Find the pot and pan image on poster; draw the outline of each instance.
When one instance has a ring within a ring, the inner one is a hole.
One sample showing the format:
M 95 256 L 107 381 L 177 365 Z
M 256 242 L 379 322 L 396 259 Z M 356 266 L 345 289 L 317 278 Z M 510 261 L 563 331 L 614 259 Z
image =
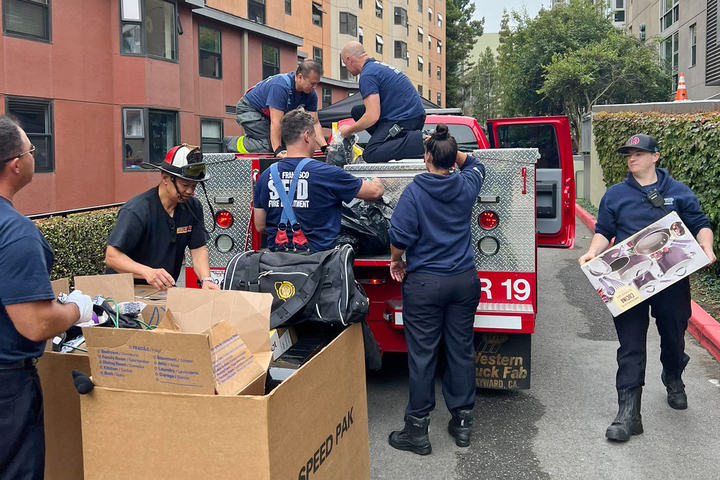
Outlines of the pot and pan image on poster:
M 661 219 L 626 239 L 618 245 L 614 245 L 581 267 L 583 271 L 613 316 L 617 316 L 710 263 L 707 257 L 688 229 L 682 222 L 676 212 L 672 212 Z

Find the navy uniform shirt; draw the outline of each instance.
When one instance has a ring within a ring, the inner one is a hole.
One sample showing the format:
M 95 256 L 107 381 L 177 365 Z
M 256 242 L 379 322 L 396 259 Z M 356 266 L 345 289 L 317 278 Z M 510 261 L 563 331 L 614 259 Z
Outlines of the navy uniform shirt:
M 602 198 L 600 204 L 595 232 L 603 235 L 610 241 L 614 236 L 616 245 L 666 215 L 662 208 L 654 207 L 647 198 L 647 194 L 654 186 L 664 198 L 665 209 L 669 212 L 676 211 L 684 223 L 690 230 L 695 237 L 702 228 L 711 228 L 709 220 L 702 210 L 695 194 L 683 183 L 673 179 L 664 168 L 656 170 L 658 180 L 656 184 L 642 187 L 629 172 L 626 180 L 610 187 Z
M 341 168 L 314 160 L 305 166 L 298 181 L 297 189 L 293 205 L 293 210 L 313 252 L 327 250 L 335 247 L 340 230 L 342 210 L 342 202 L 349 202 L 356 196 L 362 185 L 362 180 L 351 175 Z M 272 250 L 276 248 L 275 241 L 277 226 L 281 219 L 282 207 L 268 167 L 260 176 L 255 187 L 254 197 L 255 207 L 266 210 L 266 226 L 268 237 L 268 247 Z M 283 182 L 285 191 L 288 191 L 296 167 L 303 158 L 285 158 L 277 163 L 279 175 Z M 288 231 L 289 242 L 292 242 L 292 234 Z
M 108 245 L 118 248 L 134 261 L 152 268 L 164 268 L 176 281 L 180 275 L 186 248 L 195 249 L 206 245 L 208 235 L 203 229 L 203 215 L 202 206 L 196 198 L 190 197 L 187 202 L 178 204 L 171 218 L 160 201 L 158 186 L 130 199 L 119 211 L 117 222 L 108 240 Z M 107 268 L 105 273 L 116 273 L 113 269 Z
M 302 106 L 306 111 L 313 112 L 317 112 L 318 97 L 314 89 L 308 94 L 302 92 L 298 92 L 295 88 L 295 73 L 289 73 L 290 88 L 283 75 L 276 75 L 260 82 L 245 94 L 247 101 L 254 107 L 269 117 L 269 106 L 286 113 Z
M 381 109 L 379 121 L 393 121 L 417 118 L 425 113 L 419 94 L 406 75 L 397 68 L 371 58 L 363 65 L 359 82 L 359 91 L 363 99 L 372 94 L 379 94 Z
M 417 272 L 443 276 L 457 275 L 474 267 L 474 254 L 471 231 L 472 219 L 472 210 L 484 180 L 485 168 L 474 156 L 468 156 L 461 170 L 446 176 L 429 173 L 418 174 L 402 193 L 391 219 L 390 238 L 392 245 L 401 250 L 406 250 L 407 272 Z
M 0 270 L 2 277 L 0 284 L 0 363 L 10 363 L 41 356 L 45 348 L 45 341 L 35 342 L 24 337 L 16 329 L 7 313 L 5 306 L 43 300 L 53 300 L 54 296 L 50 281 L 50 274 L 54 260 L 52 250 L 34 223 L 16 211 L 7 199 L 0 197 Z

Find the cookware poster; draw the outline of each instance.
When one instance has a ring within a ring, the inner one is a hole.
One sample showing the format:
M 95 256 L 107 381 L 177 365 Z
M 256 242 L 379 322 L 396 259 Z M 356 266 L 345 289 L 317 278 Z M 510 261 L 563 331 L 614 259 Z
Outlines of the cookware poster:
M 625 240 L 621 244 L 613 246 L 581 267 L 603 301 L 614 316 L 618 315 L 710 263 L 708 259 L 688 229 L 682 222 L 676 212 L 672 212 L 661 219 Z

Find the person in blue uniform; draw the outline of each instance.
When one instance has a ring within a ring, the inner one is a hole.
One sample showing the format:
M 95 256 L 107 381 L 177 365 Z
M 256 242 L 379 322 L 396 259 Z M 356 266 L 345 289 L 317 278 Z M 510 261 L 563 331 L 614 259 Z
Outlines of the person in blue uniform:
M 359 92 L 363 99 L 363 104 L 352 108 L 351 114 L 356 123 L 349 125 L 343 125 L 337 131 L 344 139 L 365 129 L 372 135 L 363 152 L 363 159 L 368 163 L 386 162 L 394 159 L 421 158 L 423 154 L 423 129 L 425 121 L 425 111 L 419 95 L 406 75 L 394 67 L 369 57 L 360 42 L 352 41 L 346 44 L 341 53 L 341 57 L 351 75 L 360 75 L 359 84 Z
M 181 273 L 186 250 L 190 251 L 193 267 L 200 287 L 204 289 L 220 289 L 210 276 L 209 256 L 206 244 L 208 236 L 204 229 L 202 204 L 194 196 L 197 184 L 208 179 L 199 148 L 183 144 L 170 149 L 163 163 L 146 165 L 161 170 L 161 180 L 159 185 L 128 200 L 119 211 L 117 222 L 109 237 L 106 252 L 106 273 L 132 273 L 136 283 L 146 283 L 164 291 L 175 284 Z
M 293 202 L 293 209 L 299 223 L 313 253 L 334 248 L 340 231 L 342 202 L 348 202 L 355 198 L 370 200 L 376 200 L 382 197 L 384 190 L 382 183 L 377 179 L 364 181 L 353 176 L 341 168 L 312 159 L 302 170 Z M 296 168 L 302 159 L 311 157 L 317 146 L 317 135 L 313 127 L 314 117 L 302 109 L 297 109 L 285 115 L 282 121 L 282 134 L 289 153 L 286 158 L 277 163 L 279 175 L 283 183 L 281 187 L 287 192 Z M 254 193 L 254 220 L 257 231 L 268 234 L 268 249 L 277 250 L 276 237 L 282 213 L 281 202 L 268 168 L 259 176 Z M 289 228 L 287 232 L 289 242 L 293 244 L 293 232 Z
M 391 219 L 391 258 L 390 273 L 393 279 L 402 283 L 403 321 L 408 351 L 410 399 L 405 411 L 405 427 L 390 434 L 388 443 L 395 448 L 423 455 L 432 453 L 428 434 L 429 414 L 435 407 L 434 379 L 440 341 L 444 341 L 447 363 L 443 384 L 443 393 L 447 408 L 453 414 L 447 428 L 458 446 L 469 447 L 475 394 L 473 324 L 480 297 L 480 282 L 475 264 L 471 233 L 472 210 L 484 180 L 485 168 L 476 158 L 458 151 L 456 142 L 445 124 L 439 124 L 426 145 L 425 162 L 428 172 L 416 176 L 403 192 Z M 453 165 L 457 165 L 457 171 L 451 172 Z
M 274 153 L 277 158 L 284 158 L 286 151 L 282 144 L 281 121 L 285 114 L 299 107 L 303 107 L 314 118 L 314 126 L 318 147 L 324 151 L 327 145 L 322 133 L 322 128 L 318 120 L 317 111 L 318 98 L 315 90 L 323 73 L 322 65 L 312 60 L 306 60 L 299 64 L 295 73 L 279 74 L 266 78 L 247 91 L 238 103 L 236 110 L 236 121 L 243 129 L 246 135 L 234 137 L 225 137 L 225 143 L 229 152 L 250 153 Z
M 0 114 L 0 270 L 2 277 L 0 288 L 0 431 L 0 476 L 4 479 L 27 479 L 40 480 L 44 478 L 45 454 L 43 396 L 35 364 L 44 352 L 46 340 L 66 331 L 75 324 L 92 321 L 92 299 L 78 291 L 71 292 L 65 305 L 55 301 L 50 279 L 54 258 L 52 250 L 33 222 L 15 210 L 12 203 L 16 193 L 32 181 L 34 170 L 34 147 L 25 133 L 15 121 L 7 116 Z
M 616 388 L 618 393 L 619 413 L 606 431 L 606 438 L 616 441 L 627 441 L 631 436 L 644 433 L 640 412 L 642 389 L 645 382 L 646 352 L 646 337 L 649 324 L 649 312 L 654 317 L 661 339 L 661 362 L 664 368 L 661 377 L 667 391 L 667 401 L 670 407 L 681 410 L 687 408 L 687 397 L 681 376 L 690 358 L 685 352 L 684 336 L 691 313 L 690 279 L 685 278 L 614 318 L 614 322 L 620 345 L 617 352 Z M 629 173 L 624 181 L 609 188 L 601 200 L 595 232 L 588 250 L 578 261 L 582 265 L 607 249 L 613 237 L 617 244 L 663 217 L 670 211 L 675 211 L 690 230 L 709 259 L 714 263 L 713 234 L 708 218 L 701 209 L 698 199 L 687 186 L 671 177 L 665 169 L 656 168 L 660 155 L 657 141 L 652 136 L 637 134 L 629 138 L 625 145 L 616 152 L 626 156 Z M 663 198 L 664 208 L 653 206 L 648 195 L 657 192 Z

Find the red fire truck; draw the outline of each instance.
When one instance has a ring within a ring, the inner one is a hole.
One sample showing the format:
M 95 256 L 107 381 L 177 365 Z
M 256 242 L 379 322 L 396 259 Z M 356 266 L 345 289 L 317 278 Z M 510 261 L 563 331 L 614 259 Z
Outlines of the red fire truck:
M 428 115 L 425 128 L 432 129 L 440 122 L 448 125 L 461 150 L 473 152 L 486 167 L 486 179 L 473 211 L 472 231 L 476 266 L 481 279 L 482 293 L 475 319 L 476 341 L 476 384 L 478 388 L 517 389 L 529 388 L 531 367 L 531 335 L 534 331 L 537 306 L 536 262 L 538 245 L 571 248 L 574 241 L 574 186 L 572 151 L 568 117 L 547 117 L 495 120 L 488 123 L 489 141 L 474 118 L 458 116 Z M 254 183 L 260 173 L 276 160 L 272 155 L 244 155 L 227 153 L 206 155 L 211 178 L 206 183 L 209 199 L 215 212 L 215 229 L 208 244 L 212 276 L 218 282 L 222 281 L 225 265 L 236 252 L 265 247 L 265 240 L 254 228 L 251 209 Z M 400 284 L 389 277 L 389 254 L 375 257 L 358 256 L 355 261 L 355 277 L 363 286 L 370 301 L 370 310 L 367 320 L 383 352 L 407 352 L 403 330 Z M 385 187 L 384 201 L 394 208 L 405 186 L 418 174 L 426 172 L 423 160 L 405 160 L 380 164 L 355 164 L 344 167 L 348 172 L 361 178 L 380 177 Z M 196 285 L 193 268 L 186 268 L 186 285 Z M 205 213 L 210 211 L 204 198 L 198 197 L 204 203 Z M 367 139 L 361 134 L 360 145 Z

